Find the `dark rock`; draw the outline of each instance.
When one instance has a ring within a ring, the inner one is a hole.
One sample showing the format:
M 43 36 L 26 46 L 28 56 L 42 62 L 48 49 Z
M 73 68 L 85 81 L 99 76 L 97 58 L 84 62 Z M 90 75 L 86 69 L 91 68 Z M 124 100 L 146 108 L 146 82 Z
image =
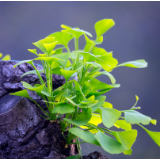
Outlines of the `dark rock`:
M 103 156 L 101 152 L 96 151 L 94 152 L 93 152 L 86 156 L 82 156 L 83 159 L 109 159 L 105 156 Z
M 9 93 L 17 91 L 24 89 L 20 81 L 25 81 L 33 85 L 40 82 L 36 75 L 27 75 L 21 78 L 24 73 L 28 71 L 33 70 L 32 66 L 28 64 L 22 64 L 14 69 L 13 66 L 18 62 L 14 61 L 0 61 L 0 122 L 0 158 L 4 159 L 9 158 L 15 159 L 16 158 L 26 159 L 43 158 L 65 158 L 75 153 L 73 150 L 73 145 L 69 145 L 67 149 L 65 146 L 65 140 L 61 133 L 60 125 L 57 122 L 51 123 L 40 116 L 44 114 L 41 111 L 32 101 L 25 98 L 11 95 Z M 53 75 L 54 88 L 61 86 L 64 82 L 63 76 Z M 37 101 L 42 108 L 46 109 L 45 103 L 42 102 L 40 97 L 34 92 L 29 92 L 30 96 Z M 36 65 L 37 69 L 42 69 L 41 65 Z M 42 77 L 45 81 L 45 76 L 43 73 Z

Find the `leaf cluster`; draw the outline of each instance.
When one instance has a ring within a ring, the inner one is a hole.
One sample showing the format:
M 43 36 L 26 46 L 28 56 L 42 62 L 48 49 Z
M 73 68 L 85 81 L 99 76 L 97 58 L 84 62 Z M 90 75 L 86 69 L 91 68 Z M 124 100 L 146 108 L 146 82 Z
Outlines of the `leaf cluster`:
M 103 34 L 115 25 L 114 21 L 111 19 L 104 19 L 99 21 L 95 25 L 96 39 L 91 39 L 93 34 L 78 28 L 73 28 L 65 25 L 61 25 L 62 29 L 61 31 L 53 33 L 42 39 L 32 44 L 42 51 L 39 54 L 36 49 L 29 49 L 29 51 L 37 56 L 35 59 L 22 61 L 16 64 L 15 67 L 23 63 L 30 63 L 35 69 L 26 73 L 22 76 L 29 74 L 35 74 L 39 77 L 40 83 L 33 86 L 25 82 L 22 82 L 25 89 L 21 91 L 11 94 L 13 95 L 22 96 L 33 100 L 44 113 L 46 118 L 52 122 L 58 120 L 60 123 L 62 134 L 66 131 L 68 131 L 68 137 L 65 137 L 67 145 L 72 144 L 72 140 L 75 139 L 78 148 L 80 153 L 80 143 L 85 143 L 85 142 L 100 146 L 109 153 L 116 154 L 123 153 L 130 156 L 132 152 L 132 146 L 136 139 L 138 130 L 132 129 L 132 125 L 136 124 L 142 127 L 156 143 L 160 146 L 160 132 L 149 131 L 141 125 L 147 125 L 151 123 L 156 125 L 156 120 L 137 111 L 141 107 L 136 107 L 138 100 L 138 96 L 136 96 L 136 103 L 128 110 L 120 111 L 114 108 L 112 104 L 106 101 L 106 96 L 102 95 L 114 88 L 119 88 L 121 84 L 116 84 L 116 80 L 110 72 L 119 67 L 143 68 L 147 67 L 147 63 L 144 59 L 132 61 L 119 64 L 117 59 L 113 57 L 113 53 L 96 46 L 103 42 Z M 40 96 L 41 96 L 46 104 L 48 111 L 43 110 L 28 94 L 28 90 L 34 91 Z M 54 90 L 53 89 L 53 83 L 52 74 L 56 74 L 64 76 L 65 80 L 65 84 Z M 111 80 L 109 85 L 97 79 L 100 75 L 104 75 Z M 43 70 L 37 70 L 37 69 L 32 61 L 40 60 L 43 66 Z M 84 35 L 85 45 L 83 49 L 79 49 L 79 38 Z M 69 46 L 69 42 L 74 39 L 75 49 L 76 50 L 70 51 Z M 46 77 L 46 82 L 41 78 L 41 73 L 45 73 Z M 102 123 L 105 127 L 103 128 L 98 125 Z M 79 142 L 79 138 L 84 141 Z M 114 129 L 116 128 L 120 129 L 117 131 Z M 61 118 L 63 114 L 65 118 Z

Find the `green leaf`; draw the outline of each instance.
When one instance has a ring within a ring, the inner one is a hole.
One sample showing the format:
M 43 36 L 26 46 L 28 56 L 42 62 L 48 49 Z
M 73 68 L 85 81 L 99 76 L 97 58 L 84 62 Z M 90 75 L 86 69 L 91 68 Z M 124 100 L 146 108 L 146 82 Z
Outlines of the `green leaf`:
M 95 111 L 105 103 L 106 96 L 97 96 L 96 95 L 95 100 L 99 100 L 97 101 L 99 102 L 91 107 L 92 108 L 92 112 L 94 112 Z
M 71 113 L 75 111 L 75 108 L 70 104 L 59 104 L 57 105 L 53 108 L 52 113 L 57 113 L 62 114 Z
M 77 105 L 79 108 L 86 108 L 94 106 L 96 103 L 97 105 L 98 100 L 93 100 L 95 101 L 92 101 L 88 103 L 84 103 L 84 101 L 83 101 Z
M 75 128 L 70 128 L 69 131 L 70 132 L 74 135 L 80 138 L 88 143 L 95 144 L 93 145 L 98 145 L 99 146 L 100 145 L 96 139 L 94 138 L 94 134 L 91 134 L 93 133 L 86 131 L 81 130 L 83 129 Z
M 151 131 L 147 129 L 141 125 L 138 125 L 143 128 L 153 140 L 160 148 L 160 132 Z
M 145 129 L 146 131 L 156 144 L 160 147 L 160 132 L 156 132 Z
M 102 119 L 100 115 L 95 113 L 92 113 L 92 116 L 89 122 L 87 123 L 95 124 L 93 125 L 97 126 L 102 123 Z
M 35 71 L 37 70 L 30 70 L 32 71 L 25 72 L 21 77 L 22 79 L 22 77 L 30 74 L 34 74 L 38 76 L 37 72 Z M 41 73 L 45 71 L 44 70 L 38 70 L 40 74 Z
M 83 92 L 85 96 L 90 92 L 91 86 L 90 88 L 90 83 L 87 81 L 83 81 L 85 82 L 81 85 L 83 85 L 82 88 L 82 92 Z
M 40 85 L 37 87 L 33 87 L 29 84 L 23 81 L 21 81 L 23 85 L 23 87 L 24 87 L 29 90 L 34 91 L 38 93 L 42 93 L 41 92 L 43 89 L 45 85 L 46 84 Z
M 1 54 L 0 52 L 0 59 L 3 55 L 2 52 Z
M 55 58 L 62 59 L 57 61 L 59 61 L 60 64 L 61 62 L 62 67 L 65 68 L 66 68 L 66 65 L 69 58 L 69 53 L 61 53 L 63 54 L 58 54 L 51 56 Z M 62 60 L 63 60 L 63 61 L 62 62 Z
M 125 151 L 125 149 L 121 143 L 120 143 L 116 140 L 101 132 L 97 132 L 99 133 L 96 133 L 94 137 L 95 137 L 100 144 L 103 149 L 109 153 L 113 154 L 117 154 L 121 153 Z
M 101 71 L 103 72 L 96 72 L 98 73 L 94 75 L 93 78 L 95 78 L 102 75 L 107 75 L 110 79 L 113 85 L 114 83 L 115 85 L 116 81 L 112 74 L 106 71 Z
M 82 101 L 86 99 L 81 89 L 81 87 L 77 81 L 76 80 L 72 80 L 74 81 L 76 94 L 79 100 Z
M 91 62 L 92 61 L 96 61 L 97 59 L 98 58 L 94 55 L 88 52 L 79 52 L 82 56 L 83 54 L 83 58 L 84 57 L 86 61 Z
M 67 80 L 77 71 L 72 70 L 68 70 L 60 69 L 60 71 L 65 78 L 67 82 Z
M 94 41 L 90 40 L 85 34 L 84 37 L 85 35 L 86 44 L 84 48 L 84 52 L 90 52 L 95 45 Z
M 75 106 L 79 107 L 80 108 L 86 108 L 90 107 L 94 105 L 99 101 L 95 100 L 89 102 L 86 100 L 82 101 L 78 104 L 77 104 L 72 100 L 70 99 L 72 98 L 65 97 L 69 102 Z M 88 102 L 88 103 L 87 104 L 87 102 Z
M 132 155 L 132 149 L 128 149 L 130 150 L 125 150 L 123 153 L 126 155 Z
M 113 108 L 113 105 L 111 103 L 107 102 L 106 101 L 103 105 L 104 108 Z
M 97 22 L 96 23 L 94 27 L 95 27 L 96 35 L 97 33 L 97 38 L 99 38 L 101 36 L 116 24 L 115 23 L 112 19 L 103 19 Z
M 38 56 L 40 55 L 37 54 L 37 50 L 35 49 L 28 49 L 29 52 L 33 53 Z
M 127 67 L 136 68 L 143 68 L 147 67 L 148 64 L 147 63 L 145 60 L 141 59 L 142 60 L 138 60 L 126 62 L 118 65 L 117 67 L 123 66 Z
M 55 37 L 55 41 L 58 41 L 58 44 L 63 45 L 66 47 L 68 47 L 69 40 L 70 41 L 73 37 L 74 36 L 68 33 L 62 32 L 56 32 L 54 33 L 53 33 L 47 36 L 48 37 Z
M 92 65 L 92 67 L 97 68 L 101 68 L 103 67 L 99 64 L 95 62 L 85 62 L 88 64 Z
M 60 26 L 64 29 L 65 29 L 67 30 L 62 30 L 62 32 L 67 32 L 71 34 L 78 39 L 82 34 L 85 34 L 91 37 L 92 37 L 91 33 L 88 32 L 80 29 L 78 28 L 74 28 L 67 26 L 63 24 Z
M 51 55 L 56 54 L 61 54 L 63 51 L 64 47 L 60 47 L 62 48 L 58 48 L 51 52 Z
M 50 38 L 47 37 L 45 38 L 33 43 L 35 46 L 45 53 L 47 53 L 47 51 L 44 45 L 44 44 L 48 43 L 52 43 L 56 40 L 55 39 L 54 37 L 50 37 Z
M 136 139 L 137 135 L 137 130 L 130 130 L 126 131 L 114 132 L 112 134 L 114 135 L 119 142 L 123 145 L 125 149 L 129 150 L 132 146 Z
M 94 47 L 93 50 L 92 50 L 94 55 L 99 55 L 100 56 L 112 53 L 113 52 L 108 52 L 103 48 L 98 47 Z
M 7 61 L 11 59 L 10 55 L 7 55 L 2 58 L 3 61 Z
M 76 70 L 78 70 L 82 68 L 83 66 L 83 62 L 79 61 L 81 62 L 77 62 L 74 67 L 73 69 Z
M 53 49 L 54 49 L 58 42 L 56 40 L 55 42 L 49 43 L 45 43 L 43 44 L 48 54 L 49 56 L 51 52 Z
M 132 124 L 137 124 L 142 123 L 140 124 L 148 125 L 150 123 L 151 119 L 149 116 L 144 115 L 137 111 L 133 110 L 126 110 L 125 112 L 124 110 L 125 118 L 126 122 Z
M 100 37 L 94 41 L 93 42 L 98 45 L 99 43 L 100 45 L 103 41 L 103 36 Z
M 107 89 L 116 88 L 120 87 L 120 84 L 113 84 L 109 85 L 103 82 L 99 81 L 99 80 L 94 78 L 94 80 L 93 78 L 90 82 L 91 86 L 91 90 L 94 91 L 103 89 Z
M 64 118 L 65 122 L 66 120 L 67 122 L 77 126 L 81 126 L 87 124 L 90 119 L 91 119 L 92 113 L 92 112 L 91 108 L 86 108 L 88 109 L 84 109 L 80 114 L 79 113 L 75 120 L 71 120 L 71 119 Z
M 100 57 L 98 59 L 96 62 L 100 64 L 103 68 L 105 70 L 110 72 L 111 70 L 112 72 L 112 68 L 113 69 L 117 66 L 118 62 L 118 60 L 112 57 L 112 53 L 108 54 L 107 54 Z
M 115 123 L 120 117 L 121 116 L 121 112 L 115 109 L 109 108 L 100 108 L 102 117 L 103 124 L 108 128 L 112 127 Z
M 125 120 L 117 120 L 115 124 L 114 125 L 115 127 L 124 129 L 125 130 L 131 130 L 132 128 L 131 124 L 126 122 Z
M 15 64 L 14 67 L 14 68 L 21 64 L 25 63 L 29 63 L 29 64 L 33 65 L 33 61 L 31 60 L 23 60 L 25 61 L 21 61 Z
M 152 119 L 150 122 L 155 125 L 156 125 L 157 121 L 156 119 Z
M 10 93 L 10 95 L 14 95 L 27 98 L 31 99 L 31 97 L 29 95 L 27 90 L 25 88 L 24 90 L 13 93 Z
M 110 87 L 109 89 L 105 89 L 100 91 L 90 91 L 88 94 L 88 96 L 92 96 L 93 95 L 98 96 L 104 94 L 112 89 Z

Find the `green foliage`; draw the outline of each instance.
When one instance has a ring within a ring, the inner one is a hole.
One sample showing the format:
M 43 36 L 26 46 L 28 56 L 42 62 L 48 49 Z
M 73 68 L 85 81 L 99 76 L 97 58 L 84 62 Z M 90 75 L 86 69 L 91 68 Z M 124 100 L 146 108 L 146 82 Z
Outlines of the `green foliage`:
M 123 153 L 130 156 L 133 153 L 131 148 L 135 141 L 137 136 L 137 130 L 132 130 L 132 125 L 136 124 L 142 127 L 156 143 L 160 146 L 160 132 L 149 131 L 140 124 L 147 125 L 150 123 L 156 125 L 156 120 L 137 111 L 136 110 L 141 108 L 136 106 L 139 99 L 136 95 L 136 103 L 128 110 L 120 111 L 114 108 L 112 104 L 106 101 L 106 97 L 103 94 L 115 88 L 120 87 L 120 84 L 115 84 L 116 80 L 110 72 L 116 68 L 122 66 L 136 68 L 143 68 L 147 67 L 147 62 L 144 60 L 131 61 L 119 64 L 117 59 L 113 57 L 113 52 L 108 52 L 102 48 L 95 46 L 103 42 L 103 34 L 113 27 L 115 23 L 112 19 L 105 19 L 98 21 L 95 25 L 95 31 L 97 36 L 95 40 L 92 40 L 88 38 L 93 36 L 88 32 L 78 28 L 74 28 L 64 25 L 60 25 L 64 30 L 53 33 L 42 39 L 34 43 L 33 44 L 43 52 L 38 54 L 36 49 L 29 49 L 29 51 L 38 56 L 35 59 L 22 61 L 16 64 L 15 67 L 23 63 L 30 63 L 35 69 L 24 74 L 23 76 L 30 74 L 35 74 L 40 78 L 40 83 L 33 86 L 25 82 L 22 82 L 25 90 L 14 93 L 12 95 L 22 96 L 27 98 L 32 99 L 29 95 L 27 90 L 33 91 L 43 98 L 49 111 L 45 111 L 37 104 L 40 109 L 42 109 L 46 116 L 45 118 L 51 121 L 59 121 L 62 131 L 62 133 L 68 130 L 68 137 L 66 137 L 66 144 L 72 144 L 74 138 L 80 155 L 69 157 L 73 159 L 74 158 L 81 157 L 80 143 L 85 143 L 85 142 L 101 146 L 106 151 L 112 154 L 116 154 Z M 66 81 L 64 85 L 54 90 L 53 89 L 52 74 L 63 75 Z M 79 39 L 83 34 L 86 42 L 86 43 L 83 49 L 79 50 Z M 33 62 L 35 60 L 41 60 L 43 66 L 43 70 L 37 70 Z M 97 77 L 103 75 L 110 79 L 111 84 L 107 84 L 97 79 Z M 75 48 L 74 52 L 69 50 L 69 42 L 74 38 Z M 46 82 L 41 78 L 41 73 L 45 73 L 46 77 Z M 98 127 L 102 122 L 105 127 Z M 119 129 L 118 131 L 114 131 L 115 127 Z M 79 142 L 79 138 L 83 140 L 83 142 Z M 61 118 L 63 114 L 63 118 Z
M 11 59 L 10 55 L 5 55 L 4 58 L 2 53 L 0 53 L 0 59 L 4 61 L 7 61 Z M 2 57 L 3 57 L 3 58 L 2 59 Z

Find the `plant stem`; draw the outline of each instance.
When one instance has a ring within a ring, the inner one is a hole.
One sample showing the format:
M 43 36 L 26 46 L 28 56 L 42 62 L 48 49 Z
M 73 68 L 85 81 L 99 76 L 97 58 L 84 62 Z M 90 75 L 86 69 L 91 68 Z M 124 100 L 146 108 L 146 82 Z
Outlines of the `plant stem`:
M 75 36 L 74 40 L 75 46 L 75 51 L 78 51 L 79 47 L 78 37 L 77 39 Z

